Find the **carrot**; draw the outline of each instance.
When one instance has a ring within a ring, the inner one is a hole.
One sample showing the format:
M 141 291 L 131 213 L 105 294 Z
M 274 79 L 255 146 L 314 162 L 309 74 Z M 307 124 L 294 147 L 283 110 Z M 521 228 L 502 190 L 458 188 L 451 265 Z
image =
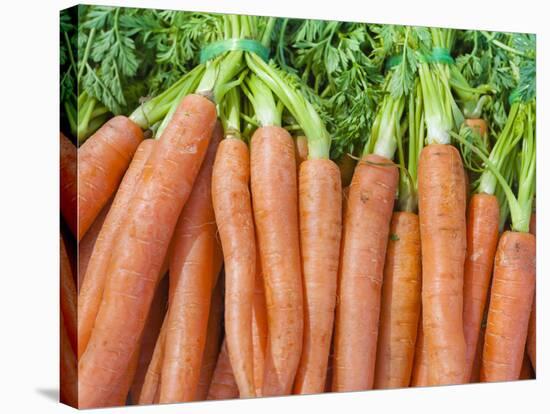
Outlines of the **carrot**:
M 161 371 L 164 354 L 167 324 L 169 308 L 168 309 L 164 316 L 152 353 L 149 364 L 148 364 L 140 391 L 135 400 L 137 404 L 142 405 L 152 404 L 159 401 L 159 393 L 161 378 Z M 168 289 L 168 303 L 170 303 L 170 289 Z
M 113 406 L 113 407 L 126 405 L 127 400 L 130 388 L 136 373 L 139 361 L 140 346 L 134 350 L 128 368 L 120 383 L 116 385 L 112 391 L 111 395 L 105 405 L 108 406 Z
M 76 352 L 77 346 L 77 304 L 76 289 L 63 237 L 60 234 L 60 308 L 68 338 L 74 352 Z
M 249 188 L 250 162 L 247 144 L 239 138 L 227 137 L 221 143 L 217 152 L 212 177 L 212 197 L 219 234 L 223 250 L 225 266 L 225 328 L 227 349 L 241 398 L 255 397 L 253 358 L 252 323 L 255 269 L 256 265 L 256 246 L 250 193 Z
M 487 137 L 487 123 L 484 119 L 480 118 L 468 118 L 464 120 L 465 125 L 469 127 L 480 135 L 480 137 L 485 138 Z
M 253 91 L 251 100 L 261 125 L 252 138 L 252 161 L 251 166 L 253 202 L 265 288 L 268 319 L 268 338 L 262 396 L 288 394 L 291 390 L 302 354 L 304 323 L 301 270 L 305 271 L 308 288 L 312 285 L 313 270 L 320 268 L 322 281 L 332 277 L 336 280 L 341 213 L 341 184 L 330 171 L 333 165 L 329 160 L 331 138 L 321 118 L 311 103 L 267 64 L 253 54 L 246 54 L 247 65 L 258 79 L 257 83 L 251 78 L 246 85 Z M 313 317 L 316 312 L 322 313 L 334 307 L 334 298 L 323 299 L 330 295 L 330 282 L 318 290 L 322 302 L 314 304 L 312 299 L 307 305 L 312 324 L 324 331 L 319 333 L 321 337 L 328 332 L 317 348 L 310 341 L 317 332 L 307 333 L 304 379 L 303 391 L 307 392 L 312 372 L 320 368 L 320 375 L 325 376 L 329 349 L 332 317 Z M 284 105 L 307 137 L 308 159 L 300 165 L 300 219 L 304 220 L 302 227 L 298 224 L 296 184 L 296 161 L 293 143 L 289 135 L 281 129 L 281 109 Z M 319 191 L 321 177 L 328 179 L 329 187 Z M 303 246 L 304 269 L 300 269 L 300 252 Z M 276 95 L 282 105 L 277 106 L 272 98 L 272 92 Z M 322 391 L 324 384 L 322 380 L 319 385 L 311 386 Z M 317 223 L 329 231 L 325 233 L 316 227 Z M 321 237 L 316 241 L 310 231 Z M 329 269 L 321 268 L 321 263 L 328 264 Z M 306 244 L 301 246 L 297 233 Z M 330 205 L 331 200 L 337 200 L 336 205 Z M 319 354 L 309 351 L 319 350 Z M 330 194 L 322 193 L 328 189 Z
M 141 335 L 159 277 L 160 270 L 181 211 L 188 198 L 202 162 L 216 121 L 216 111 L 214 103 L 199 95 L 188 95 L 182 100 L 144 166 L 141 179 L 127 208 L 127 213 L 115 242 L 107 270 L 109 277 L 106 282 L 102 302 L 89 343 L 79 362 L 79 401 L 82 408 L 101 406 L 105 401 L 109 389 L 120 380 L 127 370 L 130 359 Z
M 78 151 L 78 241 L 80 241 L 108 200 L 114 193 L 143 137 L 141 129 L 127 117 L 117 116 L 108 121 L 81 146 Z
M 526 341 L 529 318 L 534 295 L 535 281 L 535 236 L 529 233 L 505 231 L 500 238 L 496 253 L 487 324 L 481 370 L 481 382 L 516 380 L 519 378 Z
M 302 351 L 303 317 L 303 304 L 299 238 L 297 189 L 294 144 L 288 132 L 280 127 L 268 126 L 256 129 L 251 141 L 251 184 L 254 216 L 256 227 L 265 287 L 268 321 L 268 341 L 262 395 L 267 396 L 290 394 Z
M 378 389 L 405 387 L 409 385 L 412 371 L 421 302 L 421 261 L 419 225 L 418 215 L 408 212 L 398 212 L 393 214 L 384 270 L 384 280 L 382 288 L 382 294 L 374 387 Z
M 60 401 L 71 406 L 76 408 L 78 403 L 78 381 L 77 362 L 74 349 L 69 338 L 63 316 L 61 312 L 60 329 Z
M 472 374 L 472 369 L 477 348 L 477 344 L 487 299 L 494 258 L 499 234 L 499 206 L 497 198 L 493 195 L 482 193 L 477 193 L 472 196 L 468 207 L 467 228 L 467 252 L 464 266 L 463 311 L 463 320 L 466 354 L 465 382 L 469 382 Z
M 78 269 L 77 288 L 79 292 L 81 289 L 90 259 L 92 255 L 96 240 L 100 232 L 108 212 L 112 204 L 112 201 L 106 204 L 86 234 L 78 245 Z
M 331 339 L 331 343 L 329 355 L 325 383 L 324 392 L 331 392 L 332 390 L 334 358 L 334 328 L 333 330 Z M 342 188 L 342 222 L 346 214 L 349 195 L 350 188 L 348 184 L 348 186 Z M 342 243 L 341 241 L 340 246 L 340 254 L 341 256 Z M 341 240 L 344 235 L 341 231 Z
M 514 153 L 521 135 L 516 133 L 519 128 L 514 128 L 513 124 L 518 116 L 522 116 L 517 104 L 513 104 L 507 124 L 498 137 L 485 164 L 484 170 L 476 184 L 477 193 L 472 197 L 468 210 L 467 247 L 467 255 L 464 269 L 464 329 L 466 345 L 466 365 L 465 380 L 469 380 L 471 376 L 471 371 L 481 324 L 487 299 L 490 281 L 499 234 L 499 225 L 506 220 L 508 209 L 505 201 L 501 196 L 502 208 L 499 204 L 500 191 L 505 188 L 501 186 L 497 187 L 498 179 L 505 180 L 501 173 L 511 180 L 513 164 L 509 161 L 517 158 Z M 517 221 L 516 204 L 512 208 L 512 221 Z M 525 125 L 522 121 L 521 126 Z
M 221 349 L 216 365 L 216 366 L 208 392 L 207 400 L 211 400 L 235 399 L 239 397 L 239 391 L 230 362 L 226 342 L 224 339 Z
M 423 387 L 428 386 L 428 355 L 423 328 L 423 323 L 422 310 L 420 313 L 418 327 L 414 359 L 410 386 L 413 387 Z
M 158 402 L 159 392 L 161 377 L 161 369 L 164 356 L 167 323 L 169 310 L 169 307 L 164 315 L 149 363 L 146 369 L 142 385 L 139 394 L 134 398 L 135 403 L 141 405 L 152 404 Z M 167 273 L 166 258 L 162 269 L 161 274 Z M 170 301 L 170 292 L 168 289 L 168 304 Z
M 533 299 L 533 303 L 532 308 L 530 315 L 528 331 L 527 344 L 527 353 L 531 362 L 532 368 L 536 373 L 536 286 L 535 289 L 535 295 Z M 532 213 L 530 223 L 529 231 L 536 237 L 536 213 Z
M 511 218 L 511 231 L 506 231 L 500 236 L 494 261 L 493 279 L 491 285 L 489 305 L 480 376 L 482 382 L 515 380 L 519 378 L 526 345 L 529 318 L 531 313 L 535 289 L 536 243 L 535 235 L 529 233 L 529 227 L 535 190 L 536 152 L 536 143 L 534 126 L 535 114 L 535 103 L 517 100 L 512 103 L 506 124 L 493 149 L 488 157 L 480 150 L 458 137 L 462 144 L 466 143 L 484 162 L 493 177 L 482 173 L 480 188 L 489 184 L 494 188 L 497 182 L 502 189 Z M 512 175 L 507 168 L 507 160 L 519 160 L 515 182 L 517 189 L 517 196 L 509 183 Z
M 60 204 L 61 214 L 74 236 L 77 236 L 77 193 L 78 189 L 77 178 L 77 150 L 73 143 L 62 133 L 60 133 Z
M 338 284 L 338 299 L 335 324 L 333 377 L 332 390 L 336 392 L 372 389 L 374 383 L 382 285 L 385 259 L 391 219 L 399 181 L 399 172 L 392 160 L 399 144 L 400 133 L 397 127 L 400 123 L 404 112 L 405 100 L 403 95 L 386 94 L 378 106 L 371 134 L 362 151 L 361 159 L 355 168 L 350 186 L 344 221 Z
M 342 220 L 342 189 L 339 169 L 333 161 L 326 159 L 309 159 L 300 165 L 299 185 L 300 241 L 302 257 L 302 269 L 304 284 L 304 335 L 302 353 L 294 385 L 294 394 L 307 394 L 324 392 L 328 359 L 330 350 L 335 310 Z
M 155 345 L 166 313 L 167 301 L 167 278 L 164 278 L 159 285 L 154 297 L 144 330 L 140 348 L 139 357 L 134 378 L 130 390 L 130 395 L 132 403 L 137 403 L 144 381 L 146 372 L 152 357 Z
M 169 298 L 169 306 L 159 394 L 159 403 L 173 403 L 193 400 L 198 386 L 202 359 L 206 339 L 210 301 L 216 278 L 221 268 L 214 268 L 213 258 L 216 247 L 216 225 L 212 201 L 212 179 L 214 160 L 222 135 L 221 125 L 218 123 L 211 135 L 210 144 L 189 198 L 179 217 L 173 236 L 173 251 L 169 266 L 170 276 L 176 283 L 171 286 L 175 289 Z
M 334 392 L 371 389 L 373 387 L 383 271 L 387 243 L 393 207 L 398 181 L 398 171 L 392 162 L 386 158 L 376 154 L 369 154 L 357 165 L 351 184 L 344 223 L 338 292 L 339 301 L 336 308 L 333 379 L 332 387 Z
M 103 292 L 107 275 L 107 269 L 116 237 L 118 236 L 123 220 L 127 213 L 128 205 L 133 195 L 145 164 L 157 142 L 149 139 L 141 143 L 121 183 L 96 240 L 92 254 L 88 263 L 82 286 L 80 288 L 78 300 L 78 358 L 80 358 L 86 349 L 103 296 Z
M 471 376 L 469 380 L 470 383 L 479 383 L 480 381 L 481 362 L 482 358 L 484 341 L 485 337 L 485 328 L 482 324 L 480 331 L 479 336 L 477 343 L 476 353 L 474 359 Z
M 252 333 L 254 365 L 254 380 L 256 396 L 261 396 L 264 376 L 264 371 L 268 333 L 268 327 L 266 303 L 263 275 L 261 267 L 259 252 L 257 248 L 257 258 L 256 271 L 255 286 L 253 304 Z
M 466 349 L 463 328 L 463 284 L 464 262 L 466 254 L 466 205 L 464 193 L 464 172 L 460 155 L 453 146 L 442 144 L 430 144 L 422 150 L 419 163 L 419 210 L 423 272 L 422 288 L 423 326 L 429 361 L 428 366 L 429 385 L 457 384 L 464 382 Z
M 223 311 L 224 307 L 223 294 L 223 278 L 219 278 L 212 294 L 211 304 L 207 332 L 206 342 L 203 354 L 199 381 L 195 398 L 196 401 L 206 400 L 209 388 L 215 368 L 218 355 L 220 351 L 223 332 Z
M 294 141 L 295 145 L 296 162 L 297 168 L 297 172 L 299 172 L 299 168 L 302 162 L 306 161 L 308 158 L 308 146 L 307 137 L 303 136 L 297 136 Z
M 168 313 L 167 312 L 164 319 L 149 363 L 137 401 L 138 405 L 144 405 L 153 404 L 156 396 L 158 395 L 159 387 L 161 379 L 161 370 L 164 353 L 165 342 L 166 338 L 166 329 Z
M 130 401 L 135 404 L 138 403 L 139 395 L 133 394 L 132 388 L 137 380 L 138 371 L 140 367 L 142 351 L 142 345 L 147 332 L 144 330 L 139 341 L 139 345 L 134 351 L 131 357 L 128 368 L 125 374 L 119 382 L 114 388 L 107 400 L 104 406 L 116 406 L 125 405 L 129 395 L 130 397 Z M 155 294 L 151 308 L 152 311 L 154 305 L 159 305 L 159 310 L 165 310 L 164 306 L 158 303 L 159 299 L 157 299 L 160 291 L 164 291 L 164 299 L 166 296 L 166 289 L 163 284 L 160 285 Z M 149 328 L 149 324 L 151 323 L 151 314 L 149 314 L 145 329 Z M 146 380 L 143 379 L 141 387 L 144 388 L 143 384 Z M 151 361 L 154 357 L 149 353 Z M 153 339 L 153 347 L 156 343 Z M 160 372 L 157 377 L 160 378 Z M 145 370 L 149 367 L 145 366 Z M 142 389 L 140 389 L 140 393 L 142 393 Z

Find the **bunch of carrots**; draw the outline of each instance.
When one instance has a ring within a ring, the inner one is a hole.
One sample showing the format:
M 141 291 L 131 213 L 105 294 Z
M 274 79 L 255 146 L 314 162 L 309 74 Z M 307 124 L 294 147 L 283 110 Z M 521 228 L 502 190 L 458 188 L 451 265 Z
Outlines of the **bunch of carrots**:
M 331 158 L 332 138 L 323 99 L 308 81 L 280 62 L 267 59 L 273 40 L 286 38 L 287 25 L 276 18 L 210 14 L 208 19 L 219 19 L 218 31 L 210 34 L 215 47 L 204 50 L 199 63 L 160 94 L 141 103 L 131 114 L 111 117 L 77 149 L 66 135 L 60 134 L 61 162 L 61 400 L 80 408 L 301 394 L 514 380 L 533 377 L 536 366 L 535 324 L 535 218 L 534 211 L 536 146 L 533 56 L 501 42 L 507 53 L 517 52 L 520 69 L 511 95 L 462 71 L 453 55 L 462 36 L 457 30 L 393 27 L 392 36 L 375 35 L 379 46 L 371 57 L 381 73 L 373 116 L 354 120 L 359 123 L 372 119 L 369 136 L 355 140 L 349 159 L 357 159 L 349 186 L 343 186 L 344 169 Z M 503 114 L 496 102 L 508 111 L 504 123 L 492 120 Z

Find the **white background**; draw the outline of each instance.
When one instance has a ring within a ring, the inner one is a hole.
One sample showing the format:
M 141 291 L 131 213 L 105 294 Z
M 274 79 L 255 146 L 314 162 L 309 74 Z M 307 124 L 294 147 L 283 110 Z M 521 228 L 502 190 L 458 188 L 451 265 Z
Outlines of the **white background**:
M 58 11 L 75 3 L 59 0 L 45 1 L 9 0 L 3 2 L 0 11 L 0 117 L 0 181 L 1 185 L 0 216 L 0 411 L 40 413 L 71 412 L 70 408 L 57 404 L 58 358 L 58 134 Z M 322 3 L 318 1 L 278 0 L 269 4 L 260 0 L 215 1 L 211 0 L 128 0 L 105 2 L 115 5 L 211 11 L 344 20 L 532 32 L 537 32 L 538 95 L 538 160 L 537 223 L 539 227 L 537 296 L 538 302 L 538 345 L 539 351 L 537 380 L 523 382 L 309 396 L 148 407 L 98 410 L 103 413 L 201 413 L 212 412 L 235 413 L 345 412 L 392 413 L 401 409 L 410 412 L 437 413 L 518 413 L 549 412 L 548 395 L 550 391 L 547 329 L 543 328 L 550 295 L 547 285 L 547 248 L 545 215 L 539 212 L 548 208 L 548 197 L 545 190 L 549 169 L 545 158 L 550 155 L 548 119 L 550 90 L 547 81 L 549 46 L 548 13 L 543 1 L 456 1 L 384 0 L 380 1 L 340 0 Z

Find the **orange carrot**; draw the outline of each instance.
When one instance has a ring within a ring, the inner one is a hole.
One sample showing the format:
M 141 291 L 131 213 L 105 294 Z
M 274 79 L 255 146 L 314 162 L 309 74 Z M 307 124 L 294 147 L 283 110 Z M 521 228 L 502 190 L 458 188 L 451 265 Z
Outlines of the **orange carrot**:
M 207 331 L 206 344 L 204 350 L 199 381 L 195 398 L 196 401 L 201 401 L 206 399 L 220 350 L 223 333 L 223 311 L 224 307 L 223 294 L 223 278 L 219 278 L 212 294 L 211 304 Z
M 70 229 L 73 235 L 77 236 L 77 150 L 73 143 L 62 133 L 60 133 L 60 207 L 62 216 Z
M 234 377 L 228 354 L 226 341 L 224 340 L 221 349 L 209 389 L 207 399 L 210 400 L 234 399 L 239 397 L 239 390 Z
M 466 350 L 463 327 L 463 296 L 464 264 L 466 253 L 466 203 L 464 189 L 464 172 L 459 152 L 452 145 L 432 144 L 423 148 L 420 156 L 418 176 L 419 209 L 423 274 L 422 287 L 423 327 L 429 360 L 429 385 L 458 384 L 464 382 Z
M 490 300 L 481 371 L 481 381 L 485 382 L 517 380 L 520 374 L 527 336 L 528 324 L 534 295 L 535 283 L 535 236 L 528 233 L 505 231 L 499 241 L 496 254 Z
M 467 228 L 467 252 L 464 266 L 463 311 L 463 320 L 466 349 L 466 365 L 464 381 L 469 382 L 471 375 L 483 316 L 486 304 L 499 232 L 499 206 L 497 198 L 493 195 L 477 193 L 472 196 L 468 207 Z
M 78 269 L 77 288 L 79 292 L 81 289 L 90 259 L 98 236 L 100 232 L 108 212 L 112 204 L 112 201 L 106 204 L 86 234 L 78 245 Z
M 423 329 L 423 323 L 422 310 L 420 313 L 418 327 L 413 367 L 410 386 L 413 387 L 424 387 L 428 385 L 428 356 Z
M 163 322 L 149 363 L 137 401 L 138 405 L 144 405 L 153 404 L 160 388 L 161 374 L 161 370 L 164 353 L 166 334 L 166 329 L 168 313 L 166 314 Z
M 393 214 L 384 270 L 384 280 L 382 288 L 382 294 L 374 387 L 378 389 L 405 387 L 409 385 L 412 371 L 421 302 L 421 260 L 419 223 L 417 214 L 409 212 L 398 212 Z
M 530 315 L 528 331 L 527 344 L 527 353 L 531 362 L 532 368 L 536 373 L 536 286 L 535 289 L 535 295 L 533 299 L 533 303 L 532 308 Z M 536 237 L 536 213 L 532 213 L 531 218 L 529 231 Z
M 332 389 L 336 392 L 372 389 L 373 387 L 383 271 L 391 218 L 398 181 L 398 170 L 389 159 L 375 154 L 368 154 L 357 166 L 350 187 L 343 232 L 342 251 L 339 274 L 338 296 L 339 300 L 336 308 L 333 379 Z
M 475 118 L 473 119 L 465 119 L 464 121 L 465 125 L 469 127 L 476 132 L 484 139 L 487 135 L 487 122 L 483 119 L 479 118 Z
M 83 284 L 79 287 L 78 308 L 78 359 L 82 356 L 87 346 L 103 296 L 103 292 L 107 275 L 107 269 L 116 237 L 117 237 L 123 220 L 127 213 L 128 205 L 133 195 L 145 164 L 153 148 L 158 142 L 148 139 L 141 143 L 121 183 L 98 236 L 84 276 Z
M 102 406 L 109 391 L 125 375 L 132 355 L 139 342 L 159 278 L 159 274 L 181 211 L 188 198 L 205 155 L 216 120 L 216 107 L 211 101 L 201 95 L 188 95 L 182 100 L 144 166 L 141 179 L 127 208 L 126 216 L 119 230 L 107 269 L 108 278 L 105 284 L 103 298 L 87 348 L 79 361 L 79 403 L 82 408 Z
M 333 330 L 331 339 L 331 343 L 329 355 L 327 367 L 327 373 L 326 375 L 324 392 L 332 392 L 332 388 L 334 365 L 334 328 Z M 349 195 L 350 188 L 349 185 L 342 189 L 342 222 L 344 219 L 346 214 Z M 340 246 L 340 254 L 341 256 L 342 243 L 341 241 Z M 341 240 L 343 237 L 345 233 L 341 232 Z
M 69 341 L 74 351 L 76 352 L 77 346 L 77 300 L 76 289 L 64 241 L 60 234 L 60 307 L 64 322 L 65 327 Z
M 136 372 L 139 361 L 139 356 L 140 346 L 133 353 L 127 370 L 120 383 L 116 385 L 112 391 L 110 396 L 104 406 L 111 406 L 113 407 L 126 405 L 128 394 Z
M 227 137 L 221 142 L 216 157 L 212 178 L 212 196 L 217 225 L 223 250 L 225 267 L 225 328 L 227 349 L 241 398 L 255 397 L 253 358 L 252 323 L 254 284 L 256 269 L 256 246 L 249 184 L 250 168 L 249 151 L 246 143 L 239 138 Z
M 254 380 L 256 396 L 262 396 L 263 381 L 264 377 L 265 355 L 267 347 L 268 328 L 266 301 L 263 276 L 259 252 L 257 248 L 257 259 L 255 285 L 253 304 L 252 335 L 253 343 L 254 371 Z
M 77 362 L 75 352 L 73 348 L 64 322 L 63 313 L 61 313 L 60 328 L 60 401 L 73 407 L 77 408 L 78 401 L 77 392 L 78 381 Z
M 143 137 L 141 129 L 127 117 L 117 116 L 108 121 L 81 146 L 78 151 L 78 241 L 80 241 L 108 200 L 114 193 Z
M 140 348 L 139 357 L 135 375 L 130 390 L 131 402 L 137 403 L 142 389 L 147 369 L 152 358 L 153 351 L 158 338 L 164 317 L 166 313 L 168 292 L 167 278 L 165 277 L 161 282 L 158 287 L 154 297 L 144 330 Z
M 303 301 L 298 220 L 298 200 L 296 176 L 296 165 L 293 140 L 286 130 L 273 126 L 257 128 L 251 140 L 251 183 L 254 217 L 256 226 L 265 286 L 268 321 L 268 341 L 262 395 L 267 396 L 290 394 L 301 354 L 303 327 Z
M 302 354 L 294 385 L 294 394 L 322 393 L 324 389 L 334 321 L 342 220 L 342 189 L 339 169 L 333 161 L 326 159 L 313 159 L 302 162 L 300 166 L 299 184 L 300 240 L 304 286 L 304 336 Z
M 222 136 L 221 126 L 218 122 L 213 132 L 207 152 L 189 198 L 179 217 L 172 239 L 173 249 L 169 267 L 170 277 L 176 282 L 171 285 L 175 290 L 169 295 L 169 307 L 163 356 L 159 397 L 159 403 L 170 403 L 192 401 L 195 397 L 200 375 L 202 357 L 206 340 L 211 296 L 220 267 L 215 269 L 213 259 L 216 246 L 216 225 L 212 201 L 212 175 L 216 152 Z

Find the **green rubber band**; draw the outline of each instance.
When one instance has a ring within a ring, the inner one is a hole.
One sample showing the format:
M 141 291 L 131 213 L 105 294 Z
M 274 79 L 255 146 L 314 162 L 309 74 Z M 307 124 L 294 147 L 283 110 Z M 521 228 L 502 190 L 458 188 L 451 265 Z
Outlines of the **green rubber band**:
M 451 55 L 449 49 L 445 48 L 438 47 L 434 47 L 432 50 L 430 58 L 431 58 L 431 61 L 441 63 L 453 64 L 454 60 Z
M 420 54 L 420 58 L 419 60 L 423 63 L 438 63 L 453 64 L 454 60 L 450 54 L 450 51 L 446 48 L 434 47 L 430 54 Z
M 270 51 L 258 41 L 250 39 L 241 39 L 236 38 L 232 39 L 228 39 L 215 42 L 212 43 L 203 48 L 200 53 L 200 63 L 204 63 L 228 51 L 237 51 L 237 50 L 255 53 L 267 62 L 269 58 Z
M 450 51 L 446 48 L 434 47 L 430 54 L 419 54 L 419 59 L 421 63 L 440 63 L 453 64 L 454 60 L 450 54 Z M 403 55 L 399 54 L 400 55 L 393 55 L 387 59 L 385 66 L 385 70 L 387 71 L 398 65 L 402 62 Z

